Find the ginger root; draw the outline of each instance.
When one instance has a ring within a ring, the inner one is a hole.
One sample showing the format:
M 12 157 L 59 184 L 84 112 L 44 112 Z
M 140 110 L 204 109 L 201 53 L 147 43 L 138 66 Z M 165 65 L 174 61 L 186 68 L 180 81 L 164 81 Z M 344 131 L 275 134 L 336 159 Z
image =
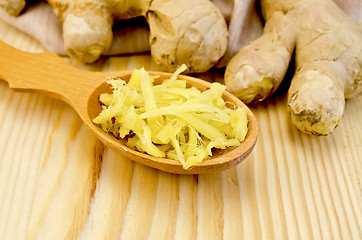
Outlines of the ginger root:
M 0 8 L 4 9 L 8 14 L 12 16 L 16 16 L 19 15 L 24 8 L 26 4 L 26 1 L 24 0 L 1 0 L 0 3 Z
M 110 49 L 113 38 L 113 25 L 116 20 L 144 17 L 148 21 L 150 32 L 149 42 L 151 53 L 155 61 L 169 71 L 175 70 L 179 65 L 184 64 L 189 66 L 188 72 L 204 72 L 211 68 L 225 53 L 227 46 L 228 33 L 226 23 L 222 15 L 216 6 L 208 0 L 134 0 L 47 0 L 62 23 L 64 44 L 68 55 L 88 63 L 93 62 Z
M 362 25 L 348 16 L 331 0 L 261 0 L 261 6 L 265 23 L 264 32 L 261 36 L 244 47 L 234 56 L 228 64 L 225 73 L 225 82 L 227 89 L 246 103 L 259 102 L 269 97 L 278 87 L 285 75 L 294 50 L 295 50 L 295 72 L 288 94 L 288 109 L 292 122 L 301 130 L 307 133 L 318 135 L 329 135 L 338 124 L 344 111 L 345 98 L 350 98 L 362 92 Z

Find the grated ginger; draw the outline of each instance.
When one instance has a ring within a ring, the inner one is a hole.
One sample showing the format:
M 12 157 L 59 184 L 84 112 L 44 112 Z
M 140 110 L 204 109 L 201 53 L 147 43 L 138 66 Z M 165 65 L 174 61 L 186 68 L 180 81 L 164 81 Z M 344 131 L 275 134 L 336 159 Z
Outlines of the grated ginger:
M 99 96 L 102 104 L 102 112 L 92 121 L 100 125 L 103 130 L 111 133 L 118 138 L 127 138 L 127 147 L 158 157 L 164 157 L 179 160 L 186 169 L 212 156 L 214 148 L 221 149 L 237 146 L 244 140 L 247 133 L 247 115 L 244 109 L 236 106 L 232 109 L 227 107 L 222 97 L 225 86 L 218 83 L 212 83 L 211 88 L 202 92 L 194 87 L 187 88 L 185 80 L 178 79 L 178 75 L 185 70 L 186 66 L 182 64 L 170 78 L 165 80 L 160 84 L 154 86 L 154 80 L 158 76 L 152 76 L 143 68 L 134 70 L 127 84 L 123 79 L 111 79 L 107 81 L 113 90 L 112 94 L 104 93 Z

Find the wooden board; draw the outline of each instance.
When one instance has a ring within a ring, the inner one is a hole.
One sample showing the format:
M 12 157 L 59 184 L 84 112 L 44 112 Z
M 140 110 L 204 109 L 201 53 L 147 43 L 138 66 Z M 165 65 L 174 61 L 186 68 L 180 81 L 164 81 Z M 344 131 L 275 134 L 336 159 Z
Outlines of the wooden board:
M 303 134 L 291 126 L 286 109 L 285 92 L 252 108 L 259 122 L 260 132 L 257 144 L 252 154 L 237 167 L 220 173 L 205 175 L 182 176 L 164 173 L 129 161 L 103 146 L 87 129 L 73 110 L 67 104 L 36 94 L 14 93 L 4 81 L 0 82 L 0 239 L 181 239 L 362 239 L 362 172 L 362 96 L 347 101 L 345 113 L 338 128 L 328 137 L 316 137 Z M 150 70 L 159 70 L 148 55 L 109 58 L 92 65 L 76 65 L 83 69 L 104 71 L 126 69 L 144 66 Z M 18 48 L 33 52 L 42 52 L 43 48 L 30 38 L 0 21 L 0 39 Z M 220 76 L 210 73 L 201 75 L 204 79 L 221 81 Z

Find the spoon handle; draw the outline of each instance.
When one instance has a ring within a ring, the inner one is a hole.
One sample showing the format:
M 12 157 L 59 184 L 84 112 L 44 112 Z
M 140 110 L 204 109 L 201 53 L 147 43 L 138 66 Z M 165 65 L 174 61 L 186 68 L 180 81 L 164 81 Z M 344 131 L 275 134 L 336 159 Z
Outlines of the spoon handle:
M 31 53 L 22 51 L 8 45 L 0 40 L 0 78 L 8 82 L 10 88 L 20 91 L 40 92 L 57 99 L 70 103 L 73 95 L 77 96 L 79 99 L 79 88 L 82 88 L 83 83 L 88 81 L 92 76 L 86 72 L 75 68 L 71 66 L 54 53 L 49 52 L 45 53 Z

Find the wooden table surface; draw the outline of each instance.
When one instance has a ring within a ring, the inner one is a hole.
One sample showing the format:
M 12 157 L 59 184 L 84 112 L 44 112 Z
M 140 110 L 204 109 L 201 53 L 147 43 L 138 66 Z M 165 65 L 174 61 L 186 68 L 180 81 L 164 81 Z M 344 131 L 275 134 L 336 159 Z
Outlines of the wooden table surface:
M 65 103 L 37 94 L 13 92 L 4 81 L 0 81 L 0 239 L 208 239 L 362 239 L 362 108 L 362 96 L 347 101 L 345 113 L 337 129 L 327 137 L 310 136 L 300 132 L 291 125 L 287 114 L 285 91 L 266 102 L 252 107 L 259 123 L 260 130 L 257 144 L 251 155 L 235 168 L 216 174 L 179 176 L 152 169 L 133 162 L 104 147 L 88 130 L 74 111 Z M 149 70 L 159 70 L 148 55 L 113 57 L 102 60 L 92 65 L 76 65 L 83 69 L 103 71 L 129 69 L 144 66 Z M 0 21 L 0 39 L 20 49 L 33 52 L 44 51 L 38 42 Z M 201 76 L 206 79 L 220 81 L 219 75 L 208 73 Z

